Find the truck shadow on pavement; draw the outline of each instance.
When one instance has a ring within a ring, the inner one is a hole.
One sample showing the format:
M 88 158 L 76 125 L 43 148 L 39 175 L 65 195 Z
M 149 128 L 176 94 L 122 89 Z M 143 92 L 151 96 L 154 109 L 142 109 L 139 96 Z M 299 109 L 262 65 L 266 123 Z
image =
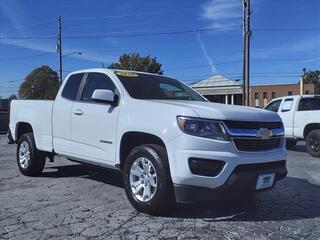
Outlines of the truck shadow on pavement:
M 293 147 L 287 150 L 295 152 L 300 152 L 307 153 L 307 151 L 305 145 L 297 145 Z
M 46 167 L 45 170 L 41 175 L 41 177 L 58 178 L 78 177 L 85 178 L 104 183 L 123 188 L 122 175 L 119 171 L 100 167 L 91 165 L 83 164 L 78 164 L 76 165 L 55 166 L 53 167 Z
M 232 201 L 214 202 L 199 205 L 195 204 L 177 204 L 175 208 L 168 213 L 163 215 L 164 217 L 181 218 L 191 218 L 189 219 L 200 218 L 207 222 L 226 221 L 274 221 L 291 220 L 315 218 L 320 217 L 320 185 L 312 184 L 308 180 L 291 177 L 287 178 L 279 182 L 273 190 L 266 192 L 258 193 L 253 200 L 239 200 L 233 199 Z M 41 177 L 56 178 L 66 178 L 77 177 L 84 178 L 123 188 L 122 179 L 122 173 L 112 170 L 104 169 L 89 165 L 75 165 L 48 167 Z

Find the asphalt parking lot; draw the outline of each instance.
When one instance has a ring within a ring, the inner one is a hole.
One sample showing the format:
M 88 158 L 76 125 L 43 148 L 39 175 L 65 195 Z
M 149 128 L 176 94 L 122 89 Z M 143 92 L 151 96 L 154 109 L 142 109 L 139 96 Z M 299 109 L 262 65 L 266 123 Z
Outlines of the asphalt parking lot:
M 20 174 L 16 165 L 15 154 L 15 145 L 7 145 L 5 136 L 0 136 L 0 239 L 140 239 L 320 239 L 320 159 L 313 158 L 306 153 L 303 145 L 297 146 L 294 151 L 289 151 L 288 164 L 289 176 L 281 182 L 271 191 L 258 194 L 254 201 L 248 202 L 213 203 L 206 206 L 180 205 L 173 211 L 165 216 L 155 217 L 139 213 L 132 208 L 127 200 L 122 186 L 120 173 L 79 164 L 75 164 L 63 159 L 58 159 L 53 163 L 47 163 L 44 173 L 39 177 L 35 178 L 25 177 Z

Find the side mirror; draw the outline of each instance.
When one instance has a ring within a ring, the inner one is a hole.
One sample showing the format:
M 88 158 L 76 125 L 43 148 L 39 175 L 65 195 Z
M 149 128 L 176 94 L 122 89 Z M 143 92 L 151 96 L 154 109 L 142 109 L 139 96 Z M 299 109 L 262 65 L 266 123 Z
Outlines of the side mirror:
M 102 89 L 98 89 L 94 91 L 92 95 L 92 100 L 96 102 L 102 103 L 109 104 L 113 106 L 117 106 L 118 104 L 118 95 L 114 94 L 114 92 L 110 90 Z

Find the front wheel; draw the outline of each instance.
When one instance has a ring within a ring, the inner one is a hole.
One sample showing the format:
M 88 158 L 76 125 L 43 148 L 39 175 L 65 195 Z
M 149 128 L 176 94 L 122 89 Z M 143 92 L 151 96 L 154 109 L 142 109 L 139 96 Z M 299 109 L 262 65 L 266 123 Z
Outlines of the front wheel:
M 312 156 L 316 157 L 320 157 L 320 129 L 315 129 L 317 130 L 313 130 L 307 135 L 306 142 L 306 146 L 307 150 Z
M 153 145 L 142 145 L 135 148 L 131 151 L 126 160 L 124 168 L 124 185 L 127 196 L 132 206 L 139 211 L 153 215 L 157 215 L 166 211 L 172 206 L 173 200 L 172 182 L 170 176 L 167 155 L 164 147 L 157 145 Z
M 20 172 L 24 175 L 29 176 L 37 176 L 41 174 L 44 168 L 45 162 L 46 157 L 44 153 L 36 149 L 35 141 L 34 138 L 33 133 L 26 133 L 21 136 L 18 142 L 17 149 L 17 163 L 19 167 Z

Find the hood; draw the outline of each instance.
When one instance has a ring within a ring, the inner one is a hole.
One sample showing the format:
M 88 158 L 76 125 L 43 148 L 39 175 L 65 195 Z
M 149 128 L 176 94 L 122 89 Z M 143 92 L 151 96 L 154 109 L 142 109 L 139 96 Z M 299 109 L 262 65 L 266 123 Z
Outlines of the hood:
M 262 122 L 271 121 L 269 122 L 282 121 L 278 114 L 270 111 L 251 107 L 247 107 L 235 105 L 231 105 L 216 103 L 209 102 L 191 101 L 169 100 L 151 100 L 154 102 L 173 105 L 190 108 L 202 118 L 221 120 L 247 121 L 257 121 Z

